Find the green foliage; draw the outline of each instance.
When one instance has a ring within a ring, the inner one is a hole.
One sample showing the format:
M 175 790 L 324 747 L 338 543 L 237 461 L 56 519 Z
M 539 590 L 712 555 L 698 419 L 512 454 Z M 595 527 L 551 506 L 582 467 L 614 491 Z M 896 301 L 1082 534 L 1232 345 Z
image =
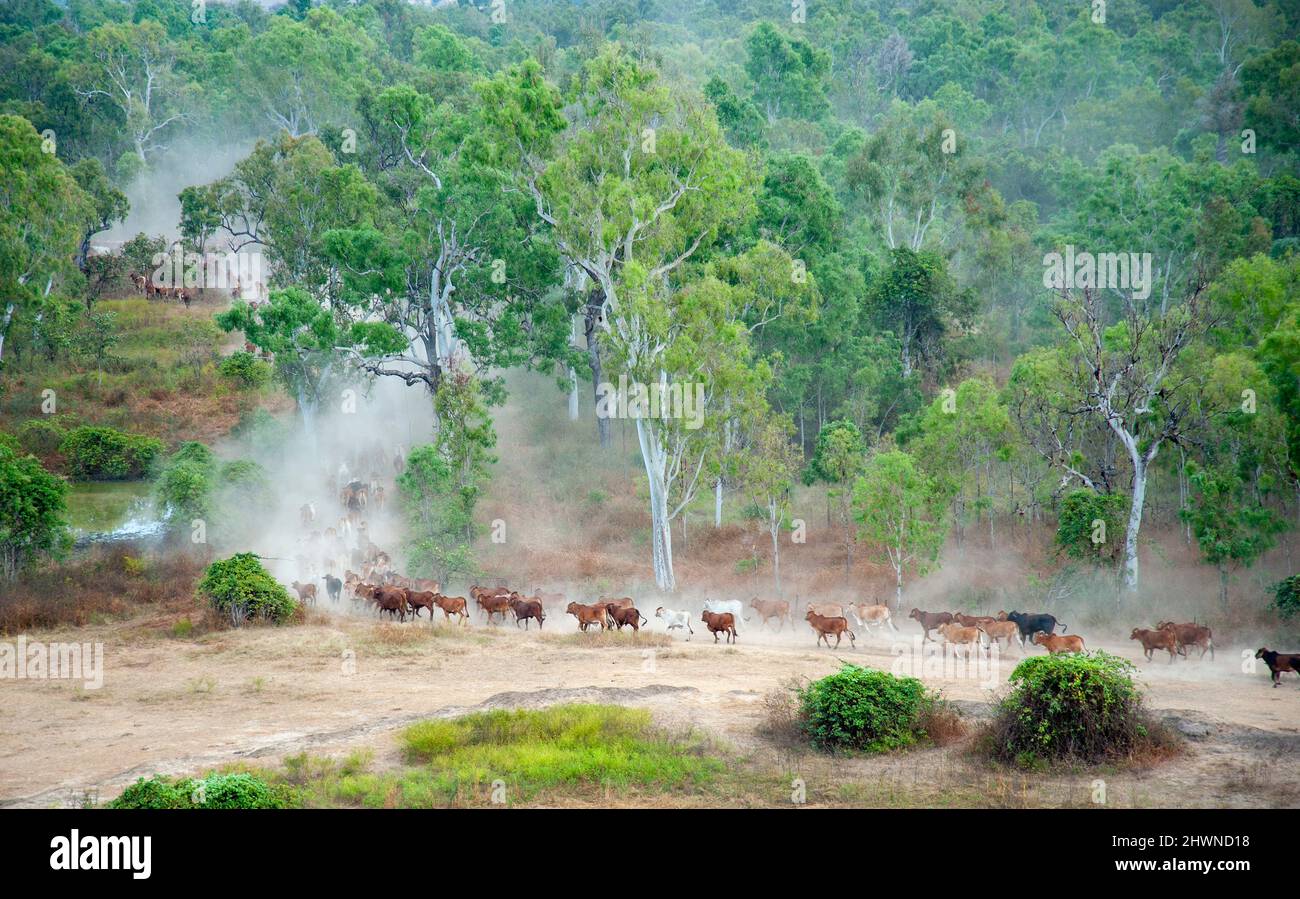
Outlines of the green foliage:
M 125 433 L 109 427 L 81 426 L 69 432 L 59 449 L 66 459 L 70 476 L 78 480 L 115 480 L 138 479 L 144 477 L 163 450 L 163 443 L 155 438 Z
M 1119 494 L 1101 494 L 1083 487 L 1069 492 L 1061 499 L 1055 545 L 1072 558 L 1095 563 L 1115 564 L 1121 558 L 1124 522 L 1129 507 L 1125 497 Z
M 816 748 L 826 751 L 882 752 L 908 747 L 926 736 L 922 721 L 936 700 L 916 678 L 898 678 L 886 672 L 846 664 L 840 671 L 812 683 L 799 694 L 801 727 Z
M 254 553 L 240 553 L 209 565 L 197 588 L 218 614 L 229 617 L 236 626 L 247 620 L 259 619 L 279 623 L 289 620 L 297 610 L 297 604 L 286 591 L 264 568 Z
M 237 351 L 223 359 L 218 368 L 222 375 L 235 381 L 243 387 L 258 388 L 269 382 L 272 373 L 269 365 L 252 354 L 245 351 Z
M 1275 584 L 1270 588 L 1272 595 L 1272 607 L 1284 621 L 1289 621 L 1300 614 L 1300 575 L 1293 575 Z
M 0 442 L 0 580 L 9 580 L 41 557 L 61 554 L 69 544 L 65 516 L 67 483 L 61 478 L 46 471 L 35 457 L 18 453 L 4 442 Z
M 298 799 L 293 788 L 283 785 L 270 785 L 261 778 L 245 772 L 225 773 L 212 773 L 201 779 L 187 778 L 176 780 L 161 776 L 139 779 L 108 804 L 109 809 L 279 809 L 297 807 Z
M 58 451 L 67 435 L 67 428 L 57 419 L 45 415 L 22 422 L 14 431 L 18 444 L 27 452 L 40 456 L 48 456 Z
M 1044 761 L 1077 761 L 1095 763 L 1125 758 L 1152 742 L 1155 736 L 1143 713 L 1141 696 L 1131 677 L 1136 669 L 1130 661 L 1101 652 L 1036 656 L 1021 661 L 1011 674 L 1012 692 L 1000 702 L 988 740 L 990 754 L 1003 762 L 1028 765 Z

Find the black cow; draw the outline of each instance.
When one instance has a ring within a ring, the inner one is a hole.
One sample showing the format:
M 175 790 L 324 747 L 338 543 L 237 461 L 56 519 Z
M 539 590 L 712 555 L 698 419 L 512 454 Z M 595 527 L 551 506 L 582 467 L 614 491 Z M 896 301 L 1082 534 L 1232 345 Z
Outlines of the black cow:
M 1055 616 L 1047 613 L 1025 613 L 1013 611 L 1007 614 L 1006 619 L 1017 624 L 1021 637 L 1023 647 L 1026 641 L 1030 641 L 1035 633 L 1041 631 L 1049 635 L 1053 634 L 1058 621 Z M 1067 626 L 1061 622 L 1061 629 L 1064 634 Z
M 331 601 L 336 603 L 340 600 L 343 581 L 329 574 L 326 574 L 323 579 L 326 585 L 328 597 Z
M 1264 648 L 1260 648 L 1255 655 L 1255 659 L 1263 659 L 1270 668 L 1274 688 L 1280 686 L 1281 673 L 1286 672 L 1293 672 L 1300 673 L 1300 653 L 1284 654 Z

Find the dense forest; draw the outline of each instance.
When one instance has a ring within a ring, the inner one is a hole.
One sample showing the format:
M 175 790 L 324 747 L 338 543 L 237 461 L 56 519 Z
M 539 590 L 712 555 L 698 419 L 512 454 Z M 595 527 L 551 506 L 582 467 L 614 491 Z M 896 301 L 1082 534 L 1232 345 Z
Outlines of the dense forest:
M 698 417 L 633 415 L 655 584 L 674 591 L 674 525 L 690 510 L 748 509 L 765 530 L 778 592 L 781 548 L 800 528 L 795 491 L 821 489 L 848 564 L 865 552 L 889 565 L 898 593 L 954 540 L 999 540 L 1011 526 L 1044 528 L 1066 563 L 1102 573 L 1121 602 L 1143 587 L 1139 549 L 1152 526 L 1178 533 L 1214 577 L 1226 609 L 1230 590 L 1300 519 L 1300 6 L 1279 0 L 764 0 L 497 0 L 483 5 L 293 0 L 269 9 L 251 2 L 3 0 L 0 24 L 0 579 L 44 563 L 64 550 L 63 479 L 96 436 L 71 429 L 53 446 L 39 385 L 51 369 L 111 378 L 122 317 L 104 302 L 156 273 L 175 239 L 188 267 L 217 253 L 255 254 L 267 292 L 217 307 L 213 327 L 247 345 L 223 369 L 269 367 L 309 448 L 321 415 L 349 385 L 391 380 L 423 399 L 438 425 L 410 457 L 404 484 L 411 570 L 443 577 L 475 570 L 471 544 L 487 528 L 475 506 L 493 475 L 494 412 L 510 402 L 510 370 L 539 370 L 554 383 L 556 416 L 590 419 L 592 444 L 612 445 L 609 385 L 632 384 L 624 406 L 648 408 L 648 384 L 698 397 Z M 1272 577 L 1243 591 L 1252 609 L 1300 612 L 1300 583 Z M 175 184 L 176 220 L 123 233 L 154 186 Z M 170 500 L 192 495 L 198 449 L 170 458 Z M 248 464 L 218 478 L 260 488 Z M 136 447 L 156 467 L 175 446 Z

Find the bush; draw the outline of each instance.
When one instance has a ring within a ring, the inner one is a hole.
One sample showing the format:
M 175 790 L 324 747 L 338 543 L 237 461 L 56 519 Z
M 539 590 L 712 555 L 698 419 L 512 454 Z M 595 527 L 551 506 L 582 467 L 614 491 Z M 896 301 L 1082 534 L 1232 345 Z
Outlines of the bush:
M 988 736 L 987 751 L 1000 761 L 1028 766 L 1044 761 L 1077 761 L 1093 763 L 1129 757 L 1164 740 L 1163 729 L 1149 722 L 1142 706 L 1141 695 L 1131 678 L 1136 667 L 1129 661 L 1100 651 L 1088 654 L 1067 654 L 1030 657 L 1019 663 L 1011 675 L 1012 691 L 999 705 Z
M 219 370 L 222 375 L 235 381 L 242 386 L 252 388 L 261 387 L 270 381 L 272 371 L 269 365 L 252 354 L 245 351 L 238 351 L 223 359 L 219 366 Z
M 155 438 L 125 433 L 106 427 L 84 426 L 71 430 L 58 449 L 67 459 L 70 476 L 79 480 L 121 480 L 142 478 L 163 450 L 163 443 Z
M 20 446 L 26 452 L 42 457 L 46 457 L 56 453 L 67 436 L 67 429 L 57 421 L 46 417 L 27 420 L 19 425 L 15 432 Z
M 1293 575 L 1272 586 L 1273 598 L 1271 606 L 1285 622 L 1300 614 L 1300 575 Z
M 247 620 L 258 618 L 279 623 L 286 621 L 295 613 L 297 605 L 284 588 L 271 577 L 253 553 L 241 553 L 209 565 L 197 588 L 218 614 L 229 617 L 236 626 Z
M 916 678 L 899 678 L 888 673 L 846 664 L 840 671 L 812 683 L 799 695 L 801 728 L 816 748 L 826 751 L 880 752 L 906 747 L 925 737 L 924 722 L 937 701 Z
M 174 782 L 167 778 L 158 776 L 148 779 L 140 778 L 107 806 L 113 809 L 278 809 L 293 807 L 298 804 L 296 795 L 291 787 L 280 785 L 271 786 L 257 776 L 247 773 L 213 774 L 201 779 L 185 778 Z

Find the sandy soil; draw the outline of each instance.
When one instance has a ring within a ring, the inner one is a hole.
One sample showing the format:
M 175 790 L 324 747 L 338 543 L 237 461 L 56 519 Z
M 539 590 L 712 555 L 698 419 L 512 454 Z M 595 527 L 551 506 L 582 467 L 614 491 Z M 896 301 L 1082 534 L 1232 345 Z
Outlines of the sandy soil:
M 767 634 L 747 625 L 736 647 L 715 644 L 700 628 L 690 642 L 657 634 L 625 646 L 584 645 L 570 618 L 552 613 L 545 635 L 476 623 L 468 629 L 377 623 L 372 619 L 317 613 L 306 626 L 218 632 L 193 640 L 173 639 L 134 621 L 28 638 L 104 643 L 105 685 L 96 690 L 68 680 L 0 680 L 0 805 L 45 806 L 78 803 L 87 792 L 105 800 L 140 775 L 193 772 L 242 759 L 270 765 L 295 752 L 334 753 L 369 746 L 380 764 L 397 764 L 394 733 L 411 720 L 493 706 L 533 706 L 573 700 L 616 702 L 647 707 L 667 726 L 700 728 L 745 757 L 789 770 L 810 766 L 826 777 L 933 781 L 934 771 L 946 770 L 954 790 L 988 777 L 974 761 L 962 761 L 963 774 L 952 774 L 960 749 L 941 749 L 871 760 L 789 759 L 776 752 L 763 735 L 764 695 L 795 678 L 815 678 L 833 671 L 841 659 L 920 676 L 967 712 L 979 716 L 1014 667 L 1019 651 L 1007 652 L 996 669 L 968 672 L 909 668 L 916 646 L 913 629 L 859 639 L 857 648 L 817 649 L 806 627 Z M 1144 775 L 1117 775 L 1111 788 L 1124 804 L 1158 804 L 1161 785 L 1194 786 L 1181 800 L 1189 805 L 1300 804 L 1300 767 L 1293 762 L 1300 745 L 1300 692 L 1292 678 L 1280 689 L 1269 688 L 1265 669 L 1244 673 L 1241 648 L 1220 648 L 1217 660 L 1139 663 L 1151 706 L 1190 736 L 1187 754 Z M 1083 802 L 1090 777 L 1054 776 L 1034 803 Z M 1139 659 L 1131 645 L 1101 647 Z

